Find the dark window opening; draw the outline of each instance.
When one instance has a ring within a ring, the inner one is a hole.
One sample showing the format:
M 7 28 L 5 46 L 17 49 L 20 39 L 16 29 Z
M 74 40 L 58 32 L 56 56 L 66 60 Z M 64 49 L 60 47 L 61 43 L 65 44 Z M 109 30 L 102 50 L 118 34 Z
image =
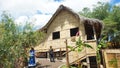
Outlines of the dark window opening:
M 93 34 L 89 35 L 89 33 L 87 36 L 87 40 L 91 40 L 94 39 L 94 35 Z
M 90 64 L 90 68 L 97 68 L 97 64 L 96 57 L 94 56 L 90 56 L 92 57 L 89 57 Z
M 79 28 L 77 28 L 79 27 L 70 29 L 70 34 L 71 38 L 72 36 L 76 36 L 77 32 L 78 34 Z
M 85 25 L 85 32 L 87 36 L 87 40 L 91 40 L 94 39 L 94 35 L 93 26 L 88 23 L 83 24 Z
M 53 41 L 55 39 L 59 39 L 60 37 L 60 32 L 59 31 L 57 32 L 53 32 L 52 37 Z

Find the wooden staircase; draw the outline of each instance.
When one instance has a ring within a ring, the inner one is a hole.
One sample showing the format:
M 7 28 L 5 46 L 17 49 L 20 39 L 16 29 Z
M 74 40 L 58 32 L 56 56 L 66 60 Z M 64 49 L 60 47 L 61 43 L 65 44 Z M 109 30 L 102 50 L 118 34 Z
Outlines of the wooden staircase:
M 91 45 L 93 48 L 94 49 L 88 48 L 85 47 L 81 52 L 78 52 L 76 49 L 75 51 L 71 51 L 68 53 L 69 57 L 69 63 L 72 64 L 76 63 L 86 58 L 87 57 L 92 56 L 96 56 L 96 47 L 97 45 L 95 40 L 90 40 L 92 41 L 85 41 L 85 43 Z

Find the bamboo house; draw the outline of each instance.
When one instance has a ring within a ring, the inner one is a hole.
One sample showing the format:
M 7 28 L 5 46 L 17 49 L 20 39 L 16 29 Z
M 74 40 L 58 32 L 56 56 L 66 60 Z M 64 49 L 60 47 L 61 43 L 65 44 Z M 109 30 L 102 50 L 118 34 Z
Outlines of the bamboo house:
M 80 52 L 76 51 L 72 51 L 68 53 L 69 57 L 69 62 L 70 64 L 74 64 L 78 62 L 84 63 L 85 62 L 89 64 L 87 65 L 91 67 L 89 68 L 95 68 L 97 67 L 96 60 L 96 54 L 97 40 L 99 40 L 101 34 L 102 28 L 102 22 L 100 20 L 96 19 L 84 18 L 86 17 L 81 16 L 73 11 L 69 8 L 65 6 L 61 5 L 59 7 L 51 18 L 48 22 L 44 27 L 40 29 L 40 31 L 44 31 L 46 34 L 46 36 L 41 44 L 35 47 L 35 50 L 41 55 L 38 57 L 44 57 L 42 58 L 47 57 L 45 58 L 49 57 L 47 55 L 47 51 L 48 51 L 50 46 L 52 46 L 54 50 L 56 58 L 59 59 L 61 59 L 58 57 L 62 57 L 61 60 L 65 61 L 65 55 L 63 55 L 66 51 L 66 47 L 67 45 L 72 46 L 74 47 L 76 42 L 74 41 L 77 40 L 79 36 L 80 37 L 82 41 L 92 46 L 93 48 L 94 49 L 86 48 L 86 47 Z M 65 42 L 66 41 L 68 42 Z

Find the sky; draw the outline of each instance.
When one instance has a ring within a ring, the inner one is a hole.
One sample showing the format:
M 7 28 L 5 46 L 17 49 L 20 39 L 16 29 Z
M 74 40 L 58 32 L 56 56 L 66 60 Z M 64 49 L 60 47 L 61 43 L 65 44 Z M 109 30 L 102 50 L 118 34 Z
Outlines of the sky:
M 39 29 L 45 25 L 49 20 L 55 12 L 60 5 L 63 4 L 63 5 L 68 7 L 72 9 L 73 11 L 77 12 L 81 11 L 84 7 L 89 7 L 91 10 L 94 6 L 93 5 L 97 4 L 98 1 L 103 2 L 108 2 L 112 5 L 120 5 L 120 0 L 0 0 L 0 14 L 4 11 L 8 11 L 15 20 L 15 22 L 16 24 L 25 25 L 26 21 L 31 23 L 32 24 L 33 24 L 35 29 Z

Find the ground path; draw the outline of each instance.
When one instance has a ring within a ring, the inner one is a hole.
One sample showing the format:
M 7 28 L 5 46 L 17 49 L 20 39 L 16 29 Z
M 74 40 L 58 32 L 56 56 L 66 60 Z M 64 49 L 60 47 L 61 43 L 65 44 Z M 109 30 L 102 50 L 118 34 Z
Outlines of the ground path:
M 61 65 L 66 63 L 59 60 L 54 61 L 56 62 L 50 62 L 48 59 L 36 58 L 36 61 L 39 62 L 39 65 L 36 66 L 36 68 L 57 68 Z

